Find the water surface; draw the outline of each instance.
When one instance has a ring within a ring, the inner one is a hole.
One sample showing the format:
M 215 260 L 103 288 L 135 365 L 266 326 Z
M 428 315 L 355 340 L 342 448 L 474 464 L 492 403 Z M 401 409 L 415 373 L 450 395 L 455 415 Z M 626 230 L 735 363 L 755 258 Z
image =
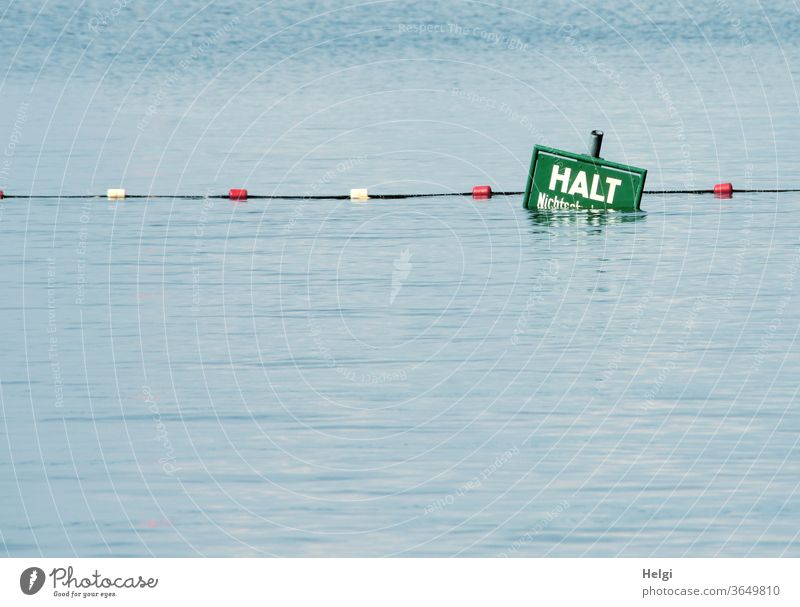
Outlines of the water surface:
M 129 3 L 116 15 L 98 1 L 73 9 L 5 1 L 0 104 L 0 189 L 35 196 L 0 200 L 2 309 L 0 325 L 0 546 L 10 556 L 195 555 L 798 556 L 800 416 L 797 409 L 800 198 L 795 194 L 737 194 L 729 201 L 706 196 L 646 195 L 642 214 L 535 213 L 521 209 L 521 197 L 308 201 L 37 198 L 103 192 L 111 186 L 142 194 L 218 194 L 239 186 L 260 194 L 341 194 L 356 186 L 376 192 L 460 192 L 485 182 L 497 190 L 522 190 L 534 142 L 582 152 L 592 128 L 605 129 L 604 158 L 649 168 L 647 188 L 708 188 L 721 179 L 740 187 L 798 187 L 797 10 L 790 5 L 708 3 L 702 6 L 570 4 L 555 14 L 550 3 L 398 2 L 239 3 L 236 11 L 214 3 Z

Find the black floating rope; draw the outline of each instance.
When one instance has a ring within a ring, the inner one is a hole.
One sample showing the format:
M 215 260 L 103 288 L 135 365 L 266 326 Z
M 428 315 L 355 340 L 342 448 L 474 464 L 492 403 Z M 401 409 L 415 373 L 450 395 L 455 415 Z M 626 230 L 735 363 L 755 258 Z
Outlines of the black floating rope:
M 193 195 L 187 194 L 125 194 L 117 199 L 146 199 L 150 198 L 192 200 L 215 199 L 233 199 L 246 200 L 253 199 L 276 200 L 344 200 L 351 199 L 352 195 L 265 195 L 245 193 L 238 197 L 232 194 Z M 475 192 L 452 192 L 450 193 L 419 193 L 397 194 L 369 194 L 368 199 L 387 200 L 433 197 L 473 197 Z M 99 199 L 114 198 L 106 195 L 92 194 L 51 195 L 15 194 L 0 194 L 0 198 L 11 199 Z M 715 194 L 715 189 L 689 189 L 685 190 L 672 189 L 668 190 L 644 190 L 643 194 Z M 731 189 L 731 193 L 777 193 L 800 192 L 800 188 L 766 189 L 737 189 Z M 491 191 L 490 195 L 485 197 L 522 195 L 525 191 Z
M 715 193 L 715 190 L 711 189 L 698 189 L 696 190 L 644 190 L 643 194 L 708 194 Z M 794 192 L 800 192 L 800 188 L 776 189 L 742 189 L 737 188 L 730 190 L 734 193 L 771 193 Z

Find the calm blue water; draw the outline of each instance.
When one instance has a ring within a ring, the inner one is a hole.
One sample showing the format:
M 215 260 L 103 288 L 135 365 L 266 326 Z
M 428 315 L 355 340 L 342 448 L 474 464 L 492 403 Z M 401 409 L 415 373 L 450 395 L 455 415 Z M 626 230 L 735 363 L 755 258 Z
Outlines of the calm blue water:
M 535 214 L 522 210 L 519 195 L 483 201 L 449 197 L 386 201 L 135 200 L 15 198 L 0 201 L 0 435 L 0 549 L 10 556 L 182 555 L 800 556 L 799 436 L 800 198 L 795 194 L 738 194 L 729 201 L 706 196 L 645 196 L 642 215 Z M 215 3 L 83 2 L 75 11 L 45 2 L 2 1 L 0 47 L 0 186 L 7 194 L 76 195 L 124 186 L 131 193 L 217 194 L 239 186 L 260 194 L 342 194 L 357 186 L 379 193 L 464 191 L 484 182 L 497 190 L 522 190 L 534 142 L 582 152 L 594 127 L 606 131 L 603 157 L 649 168 L 648 188 L 708 188 L 720 180 L 742 187 L 800 187 L 797 8 L 790 3 L 635 4 L 515 2 L 241 2 L 235 10 Z

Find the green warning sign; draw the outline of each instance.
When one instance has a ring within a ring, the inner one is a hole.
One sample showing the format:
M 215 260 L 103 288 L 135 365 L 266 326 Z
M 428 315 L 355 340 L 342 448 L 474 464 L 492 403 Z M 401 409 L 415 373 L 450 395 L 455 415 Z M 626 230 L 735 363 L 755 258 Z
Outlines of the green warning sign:
M 601 158 L 573 153 L 537 145 L 534 149 L 523 202 L 524 208 L 538 210 L 556 210 L 585 209 L 627 211 L 639 211 L 647 170 L 608 161 Z

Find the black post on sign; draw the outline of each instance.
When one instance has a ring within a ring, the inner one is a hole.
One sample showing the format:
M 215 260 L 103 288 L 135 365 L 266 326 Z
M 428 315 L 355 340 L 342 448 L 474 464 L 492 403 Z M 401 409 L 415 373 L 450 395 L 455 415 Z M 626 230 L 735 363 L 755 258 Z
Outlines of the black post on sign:
M 589 148 L 589 155 L 596 158 L 600 158 L 600 152 L 602 144 L 603 136 L 603 131 L 597 130 L 593 130 L 591 133 L 591 138 Z

